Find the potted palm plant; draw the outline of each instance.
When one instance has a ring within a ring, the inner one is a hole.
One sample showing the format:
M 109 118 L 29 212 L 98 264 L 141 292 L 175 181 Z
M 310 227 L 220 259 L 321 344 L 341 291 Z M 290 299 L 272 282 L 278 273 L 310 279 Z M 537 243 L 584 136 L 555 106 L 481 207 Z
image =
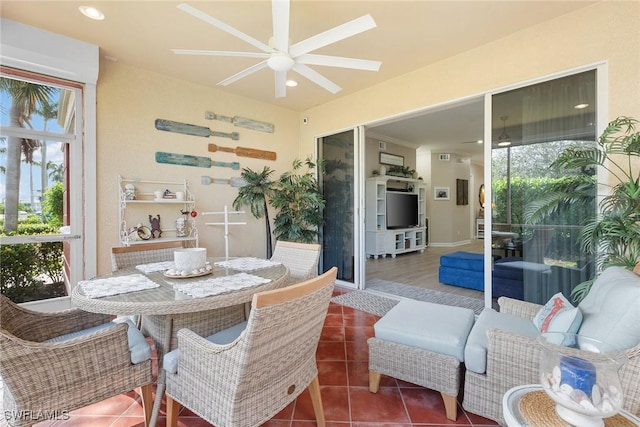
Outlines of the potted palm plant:
M 273 182 L 270 178 L 274 171 L 266 165 L 261 172 L 254 171 L 249 168 L 244 168 L 241 173 L 241 177 L 245 180 L 246 184 L 239 188 L 238 195 L 233 202 L 234 209 L 239 210 L 245 205 L 249 205 L 252 215 L 258 219 L 265 217 L 266 247 L 266 254 L 267 258 L 271 258 L 272 254 L 272 244 L 271 229 L 268 208 L 268 202 L 273 192 Z
M 635 131 L 639 120 L 622 115 L 610 122 L 594 146 L 589 148 L 573 146 L 568 148 L 550 165 L 554 167 L 587 171 L 602 166 L 609 174 L 611 182 L 599 184 L 611 187 L 609 193 L 599 201 L 599 213 L 588 218 L 579 236 L 583 251 L 594 256 L 596 263 L 596 273 L 609 266 L 621 266 L 632 270 L 640 258 L 640 132 Z M 564 206 L 582 201 L 594 195 L 589 193 L 586 186 L 578 185 L 566 191 L 549 194 L 533 206 L 527 216 L 534 221 Z M 571 295 L 576 301 L 580 301 L 590 290 L 593 278 L 576 286 Z
M 297 159 L 293 161 L 291 171 L 283 173 L 275 184 L 270 203 L 278 211 L 274 220 L 274 232 L 276 239 L 304 243 L 312 243 L 317 241 L 319 229 L 323 222 L 322 210 L 326 204 L 314 173 L 316 166 L 323 169 L 323 161 L 315 163 L 309 158 L 304 161 Z

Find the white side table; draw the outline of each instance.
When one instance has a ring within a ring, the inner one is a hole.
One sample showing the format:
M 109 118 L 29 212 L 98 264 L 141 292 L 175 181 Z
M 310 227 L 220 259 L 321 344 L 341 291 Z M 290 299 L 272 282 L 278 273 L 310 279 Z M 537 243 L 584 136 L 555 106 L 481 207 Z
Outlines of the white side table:
M 531 392 L 542 390 L 541 385 L 535 384 L 513 387 L 505 393 L 503 397 L 503 415 L 508 427 L 543 427 L 533 424 L 529 424 L 524 418 L 520 412 L 519 407 L 519 403 L 523 396 Z M 619 414 L 623 416 L 640 427 L 640 418 L 622 409 Z

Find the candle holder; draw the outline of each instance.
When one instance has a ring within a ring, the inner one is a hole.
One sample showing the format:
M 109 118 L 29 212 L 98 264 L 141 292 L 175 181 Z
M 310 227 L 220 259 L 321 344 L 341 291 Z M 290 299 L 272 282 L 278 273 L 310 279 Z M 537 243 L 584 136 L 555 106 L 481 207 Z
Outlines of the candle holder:
M 543 348 L 540 363 L 540 378 L 543 389 L 556 404 L 556 415 L 573 426 L 590 427 L 604 426 L 603 418 L 611 417 L 619 412 L 623 403 L 623 395 L 618 373 L 619 369 L 627 361 L 625 353 L 605 343 L 585 336 L 563 333 L 552 332 L 541 334 L 538 339 Z

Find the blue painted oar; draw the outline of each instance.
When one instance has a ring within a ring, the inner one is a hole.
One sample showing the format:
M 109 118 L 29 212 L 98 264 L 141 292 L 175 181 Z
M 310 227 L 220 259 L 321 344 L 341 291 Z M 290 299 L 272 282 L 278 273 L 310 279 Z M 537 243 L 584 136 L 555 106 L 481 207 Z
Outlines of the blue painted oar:
M 240 166 L 239 162 L 228 162 L 212 161 L 212 166 L 223 167 L 228 167 L 233 169 L 234 170 L 239 170 Z
M 248 185 L 247 181 L 241 177 L 231 177 L 230 179 L 216 178 L 212 178 L 208 176 L 201 176 L 201 182 L 203 185 L 216 184 L 228 184 L 234 187 L 242 187 Z
M 189 124 L 167 120 L 161 119 L 155 119 L 155 125 L 156 129 L 171 132 L 204 137 L 212 136 L 229 138 L 235 140 L 239 140 L 239 134 L 236 132 L 229 133 L 213 131 L 206 127 Z
M 190 166 L 208 168 L 212 167 L 212 161 L 209 157 L 197 156 L 188 155 L 164 152 L 155 152 L 155 158 L 157 163 L 172 164 Z

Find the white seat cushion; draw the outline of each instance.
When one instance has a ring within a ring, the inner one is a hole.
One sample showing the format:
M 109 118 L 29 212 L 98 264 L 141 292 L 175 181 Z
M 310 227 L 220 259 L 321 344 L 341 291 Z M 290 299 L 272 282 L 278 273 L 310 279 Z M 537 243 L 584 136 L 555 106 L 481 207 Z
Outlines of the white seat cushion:
M 245 321 L 206 337 L 207 340 L 213 343 L 221 345 L 228 344 L 232 342 L 239 337 L 242 332 L 246 329 L 247 322 Z M 180 349 L 178 348 L 166 353 L 163 358 L 163 367 L 167 373 L 176 374 L 180 355 Z
M 485 308 L 478 317 L 469 335 L 464 352 L 465 362 L 466 368 L 474 372 L 481 374 L 485 373 L 486 369 L 487 349 L 488 343 L 487 334 L 488 330 L 493 328 L 516 333 L 527 336 L 534 337 L 538 336 L 539 332 L 534 323 L 530 320 L 511 315 L 500 313 L 490 308 Z
M 49 339 L 44 342 L 47 343 L 59 343 L 82 337 L 106 328 L 112 327 L 120 323 L 126 323 L 128 326 L 127 335 L 130 354 L 132 364 L 137 364 L 145 361 L 151 358 L 152 350 L 144 336 L 129 319 L 122 318 L 93 327 Z
M 437 353 L 456 357 L 460 362 L 464 361 L 464 349 L 468 334 L 474 322 L 474 312 L 469 309 L 425 302 L 412 300 L 402 300 L 374 324 L 375 337 L 382 340 L 424 349 Z

